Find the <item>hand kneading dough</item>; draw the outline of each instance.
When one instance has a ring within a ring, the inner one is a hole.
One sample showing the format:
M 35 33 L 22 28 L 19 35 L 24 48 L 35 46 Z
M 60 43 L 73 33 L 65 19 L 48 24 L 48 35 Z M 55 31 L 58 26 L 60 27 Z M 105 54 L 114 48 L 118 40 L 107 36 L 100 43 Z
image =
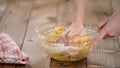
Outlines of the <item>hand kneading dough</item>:
M 66 29 L 62 26 L 58 27 L 55 27 L 53 31 L 49 34 L 46 36 L 46 41 L 49 42 L 56 42 L 58 36 L 60 36 L 65 30 Z M 73 39 L 73 43 L 78 43 L 85 42 L 90 40 L 90 37 L 88 36 L 77 36 Z

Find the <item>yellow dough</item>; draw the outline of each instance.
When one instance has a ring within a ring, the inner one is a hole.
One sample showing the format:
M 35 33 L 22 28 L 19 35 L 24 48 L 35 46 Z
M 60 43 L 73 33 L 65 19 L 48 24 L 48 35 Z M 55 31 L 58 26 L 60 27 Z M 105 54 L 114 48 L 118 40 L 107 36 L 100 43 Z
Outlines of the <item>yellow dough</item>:
M 54 30 L 57 31 L 65 31 L 65 29 L 62 25 L 61 27 L 55 27 Z
M 54 32 L 52 32 L 48 35 L 53 36 L 60 36 L 65 30 L 65 28 L 61 26 L 62 27 L 55 27 L 53 31 Z
M 49 42 L 56 42 L 57 37 L 61 35 L 65 30 L 66 29 L 62 26 L 58 27 L 55 27 L 53 31 L 49 34 L 46 36 L 46 41 Z M 73 39 L 73 43 L 79 43 L 83 42 L 91 40 L 90 39 L 90 37 L 88 36 L 77 36 Z
M 46 36 L 46 41 L 49 42 L 56 42 L 56 38 L 51 36 Z
M 74 43 L 78 43 L 85 42 L 90 40 L 90 37 L 88 36 L 76 36 L 73 40 Z
M 62 26 L 58 27 L 55 27 L 53 31 L 54 32 L 52 32 L 47 36 L 46 37 L 46 41 L 49 42 L 56 42 L 57 37 L 61 35 L 65 30 L 66 29 Z

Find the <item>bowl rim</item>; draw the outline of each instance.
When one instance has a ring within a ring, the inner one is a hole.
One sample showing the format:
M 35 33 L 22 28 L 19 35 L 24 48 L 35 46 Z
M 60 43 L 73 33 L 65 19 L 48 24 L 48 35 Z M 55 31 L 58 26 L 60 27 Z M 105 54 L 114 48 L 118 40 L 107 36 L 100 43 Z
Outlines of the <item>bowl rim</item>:
M 99 32 L 95 24 L 84 24 L 83 26 L 89 26 L 90 29 L 90 26 L 94 26 L 95 28 L 94 30 L 92 27 L 92 32 L 90 33 L 84 34 L 86 35 L 80 35 L 83 36 L 89 36 L 93 34 L 94 34 L 98 35 L 99 33 Z M 45 24 L 45 25 L 49 23 L 44 23 L 44 24 L 37 25 L 35 29 L 35 32 L 41 35 L 42 35 L 46 36 L 46 34 L 43 33 L 46 31 L 42 31 L 40 32 L 39 30 L 40 26 L 44 25 Z M 53 27 L 52 25 L 52 31 L 55 27 L 57 27 L 56 23 Z M 50 30 L 51 28 L 49 28 L 45 30 Z M 65 28 L 66 29 L 69 27 Z M 54 37 L 56 36 L 51 36 Z M 49 24 L 51 24 L 50 22 Z M 64 27 L 63 25 L 62 27 Z M 56 37 L 58 37 L 57 35 Z M 59 26 L 58 25 L 58 27 L 59 27 Z M 84 30 L 84 27 L 83 28 Z M 89 27 L 87 27 L 87 28 L 88 28 Z M 48 36 L 49 35 L 47 35 L 47 36 Z
M 91 41 L 95 39 L 98 35 L 99 34 L 98 31 L 92 28 L 89 30 L 93 31 L 84 35 L 79 35 L 79 37 L 86 36 L 90 36 L 91 37 L 89 41 L 85 41 L 77 44 L 82 44 L 82 43 Z M 43 26 L 41 25 L 37 25 L 36 30 L 35 28 L 36 33 L 37 31 L 38 37 L 42 37 L 40 36 L 44 37 L 48 36 L 49 37 L 54 37 L 59 39 L 61 37 L 59 36 L 52 36 L 47 34 L 41 33 L 46 31 L 44 31 L 44 30 L 40 32 L 39 33 L 39 28 L 42 28 L 39 26 Z M 89 26 L 86 28 L 91 28 L 89 27 L 93 26 L 97 27 L 94 25 L 83 24 Z M 54 30 L 55 27 L 58 27 L 56 26 L 54 26 L 50 29 L 48 30 Z M 53 44 L 58 42 L 49 42 L 49 44 Z M 63 39 L 62 42 L 64 42 Z M 45 24 L 47 24 L 46 22 Z M 65 40 L 67 40 L 66 38 Z M 49 22 L 49 24 L 50 24 L 50 23 Z M 93 37 L 92 38 L 92 36 L 93 36 Z M 74 44 L 74 43 L 73 42 L 73 44 Z

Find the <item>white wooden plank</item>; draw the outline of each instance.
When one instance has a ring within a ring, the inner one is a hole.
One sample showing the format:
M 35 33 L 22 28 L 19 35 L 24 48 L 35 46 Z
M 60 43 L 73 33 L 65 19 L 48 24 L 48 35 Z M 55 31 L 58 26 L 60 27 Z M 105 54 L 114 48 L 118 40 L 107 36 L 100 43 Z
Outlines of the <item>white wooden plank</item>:
M 0 28 L 1 26 L 0 31 L 0 32 L 4 32 L 9 34 L 15 41 L 18 45 L 20 47 L 21 47 L 23 42 L 27 27 L 28 23 L 28 21 L 26 20 L 28 20 L 31 8 L 31 5 L 30 7 L 31 3 L 29 2 L 22 2 L 24 1 L 20 2 L 22 1 L 16 2 L 18 1 L 13 1 L 11 0 L 9 5 L 8 6 L 7 10 L 6 10 L 4 15 L 0 23 Z M 10 65 L 4 64 L 3 68 L 15 68 L 15 65 Z
M 50 17 L 56 17 L 56 4 L 54 5 L 45 5 L 41 7 L 38 7 L 36 8 L 37 5 L 34 5 L 33 11 L 31 16 L 28 28 L 27 34 L 25 38 L 24 44 L 22 50 L 23 51 L 25 52 L 30 56 L 31 62 L 29 66 L 32 68 L 50 68 L 50 58 L 43 50 L 39 45 L 38 43 L 39 39 L 35 31 L 36 26 L 49 21 L 48 20 L 47 18 Z M 36 2 L 40 2 L 42 1 L 38 1 Z
M 0 0 L 0 21 L 1 19 L 1 18 L 3 15 L 8 4 L 8 0 Z

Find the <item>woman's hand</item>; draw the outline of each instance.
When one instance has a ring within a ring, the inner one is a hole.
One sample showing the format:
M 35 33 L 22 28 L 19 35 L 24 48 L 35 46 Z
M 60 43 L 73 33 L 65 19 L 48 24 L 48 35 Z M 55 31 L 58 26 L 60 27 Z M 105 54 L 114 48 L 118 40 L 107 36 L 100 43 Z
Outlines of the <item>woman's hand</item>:
M 86 3 L 87 0 L 73 0 L 75 9 L 74 17 L 75 15 L 74 21 L 67 31 L 65 31 L 62 35 L 62 37 L 65 37 L 66 39 L 66 37 L 70 39 L 72 39 L 73 38 L 81 32 L 83 23 L 84 23 L 84 15 Z
M 82 26 L 80 25 L 72 24 L 61 36 L 62 39 L 65 44 L 66 45 L 70 45 L 68 46 L 72 45 L 73 41 L 72 41 L 75 36 L 79 34 L 80 34 L 81 30 L 82 30 Z
M 72 24 L 62 35 L 63 38 L 73 39 L 76 35 L 80 34 L 81 31 L 83 26 L 79 24 L 76 24 L 72 23 Z
M 99 24 L 99 28 L 100 32 L 98 37 L 97 38 L 91 46 L 91 49 L 90 50 L 96 45 L 104 38 L 111 37 L 119 36 L 120 34 L 120 11 L 115 12 L 111 17 L 110 17 L 106 20 L 102 22 Z

